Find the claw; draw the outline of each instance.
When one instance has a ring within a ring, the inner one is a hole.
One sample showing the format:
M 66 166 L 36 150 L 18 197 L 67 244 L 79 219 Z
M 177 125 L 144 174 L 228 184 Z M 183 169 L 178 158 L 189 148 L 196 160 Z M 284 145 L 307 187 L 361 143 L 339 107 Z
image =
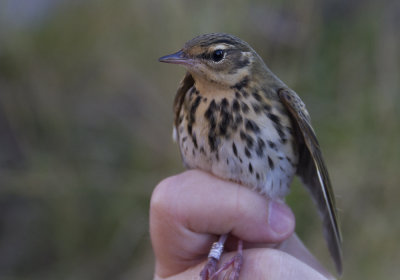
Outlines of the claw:
M 209 258 L 208 262 L 207 263 L 203 269 L 200 274 L 201 280 L 211 280 L 213 275 L 214 275 L 217 267 L 218 261 L 214 258 Z
M 238 280 L 242 264 L 243 264 L 243 259 L 242 255 L 239 255 L 239 254 L 234 257 L 234 262 L 232 271 L 231 271 L 229 280 Z

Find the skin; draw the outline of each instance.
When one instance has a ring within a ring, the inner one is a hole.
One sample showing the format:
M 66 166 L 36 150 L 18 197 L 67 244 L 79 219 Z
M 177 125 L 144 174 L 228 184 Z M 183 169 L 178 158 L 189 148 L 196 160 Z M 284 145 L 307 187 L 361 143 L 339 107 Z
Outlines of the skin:
M 334 279 L 319 263 L 304 246 L 294 233 L 295 222 L 293 213 L 283 202 L 271 201 L 252 191 L 237 184 L 221 180 L 207 173 L 195 170 L 191 170 L 166 179 L 159 183 L 152 195 L 150 209 L 150 229 L 151 239 L 156 259 L 154 279 L 200 279 L 199 274 L 207 259 L 207 255 L 212 242 L 216 241 L 218 235 L 228 232 L 234 237 L 227 241 L 227 252 L 223 254 L 220 264 L 228 261 L 234 254 L 237 242 L 233 238 L 239 238 L 245 242 L 244 249 L 244 263 L 240 275 L 240 279 Z

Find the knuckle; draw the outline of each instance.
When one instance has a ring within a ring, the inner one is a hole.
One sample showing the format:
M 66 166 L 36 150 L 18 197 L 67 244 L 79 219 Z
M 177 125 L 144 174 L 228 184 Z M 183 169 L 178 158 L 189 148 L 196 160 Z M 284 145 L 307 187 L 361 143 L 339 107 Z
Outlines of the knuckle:
M 190 191 L 195 184 L 201 179 L 203 174 L 193 170 L 194 171 L 186 171 L 180 174 L 169 177 L 164 179 L 160 182 L 158 184 L 153 191 L 150 201 L 150 216 L 154 218 L 161 218 L 173 217 L 179 215 L 179 211 L 181 211 L 181 207 L 184 202 L 182 198 L 182 193 L 186 193 Z
M 172 176 L 164 179 L 160 182 L 158 184 L 153 191 L 150 202 L 150 207 L 151 211 L 160 211 L 164 212 L 169 208 L 171 188 L 172 188 L 176 185 L 177 181 L 177 176 Z

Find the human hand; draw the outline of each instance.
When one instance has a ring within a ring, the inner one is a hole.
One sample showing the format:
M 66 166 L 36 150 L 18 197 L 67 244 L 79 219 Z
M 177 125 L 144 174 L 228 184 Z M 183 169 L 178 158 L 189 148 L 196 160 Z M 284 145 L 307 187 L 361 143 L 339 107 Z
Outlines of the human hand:
M 207 255 L 213 242 L 217 240 L 219 235 L 227 233 L 244 241 L 244 249 L 243 253 L 244 261 L 240 274 L 240 279 L 326 279 L 332 277 L 309 252 L 293 232 L 295 224 L 294 216 L 289 208 L 282 202 L 268 200 L 255 192 L 249 189 L 234 183 L 221 180 L 209 174 L 196 170 L 192 170 L 166 179 L 157 186 L 152 195 L 150 210 L 150 230 L 153 248 L 156 258 L 155 274 L 154 279 L 200 279 L 199 275 L 207 259 Z M 224 263 L 233 256 L 236 244 L 234 238 L 230 238 L 226 245 L 226 250 L 219 263 Z

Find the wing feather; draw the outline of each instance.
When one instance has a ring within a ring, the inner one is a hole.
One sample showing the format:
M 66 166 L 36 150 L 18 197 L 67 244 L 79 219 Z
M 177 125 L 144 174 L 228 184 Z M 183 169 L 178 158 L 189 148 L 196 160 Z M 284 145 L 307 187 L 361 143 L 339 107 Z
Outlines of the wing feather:
M 192 76 L 189 72 L 186 72 L 186 73 L 179 86 L 173 103 L 173 108 L 175 117 L 174 122 L 176 128 L 178 125 L 179 120 L 179 116 L 184 99 L 185 95 L 190 88 L 194 85 L 194 80 Z
M 295 92 L 289 89 L 280 89 L 278 92 L 280 99 L 290 113 L 296 130 L 299 147 L 299 154 L 300 156 L 297 174 L 302 180 L 305 185 L 309 190 L 313 198 L 317 205 L 323 220 L 324 234 L 332 257 L 335 263 L 338 273 L 342 274 L 342 259 L 341 244 L 342 240 L 338 223 L 334 196 L 327 169 L 323 159 L 319 144 L 311 124 L 310 118 L 304 104 Z

